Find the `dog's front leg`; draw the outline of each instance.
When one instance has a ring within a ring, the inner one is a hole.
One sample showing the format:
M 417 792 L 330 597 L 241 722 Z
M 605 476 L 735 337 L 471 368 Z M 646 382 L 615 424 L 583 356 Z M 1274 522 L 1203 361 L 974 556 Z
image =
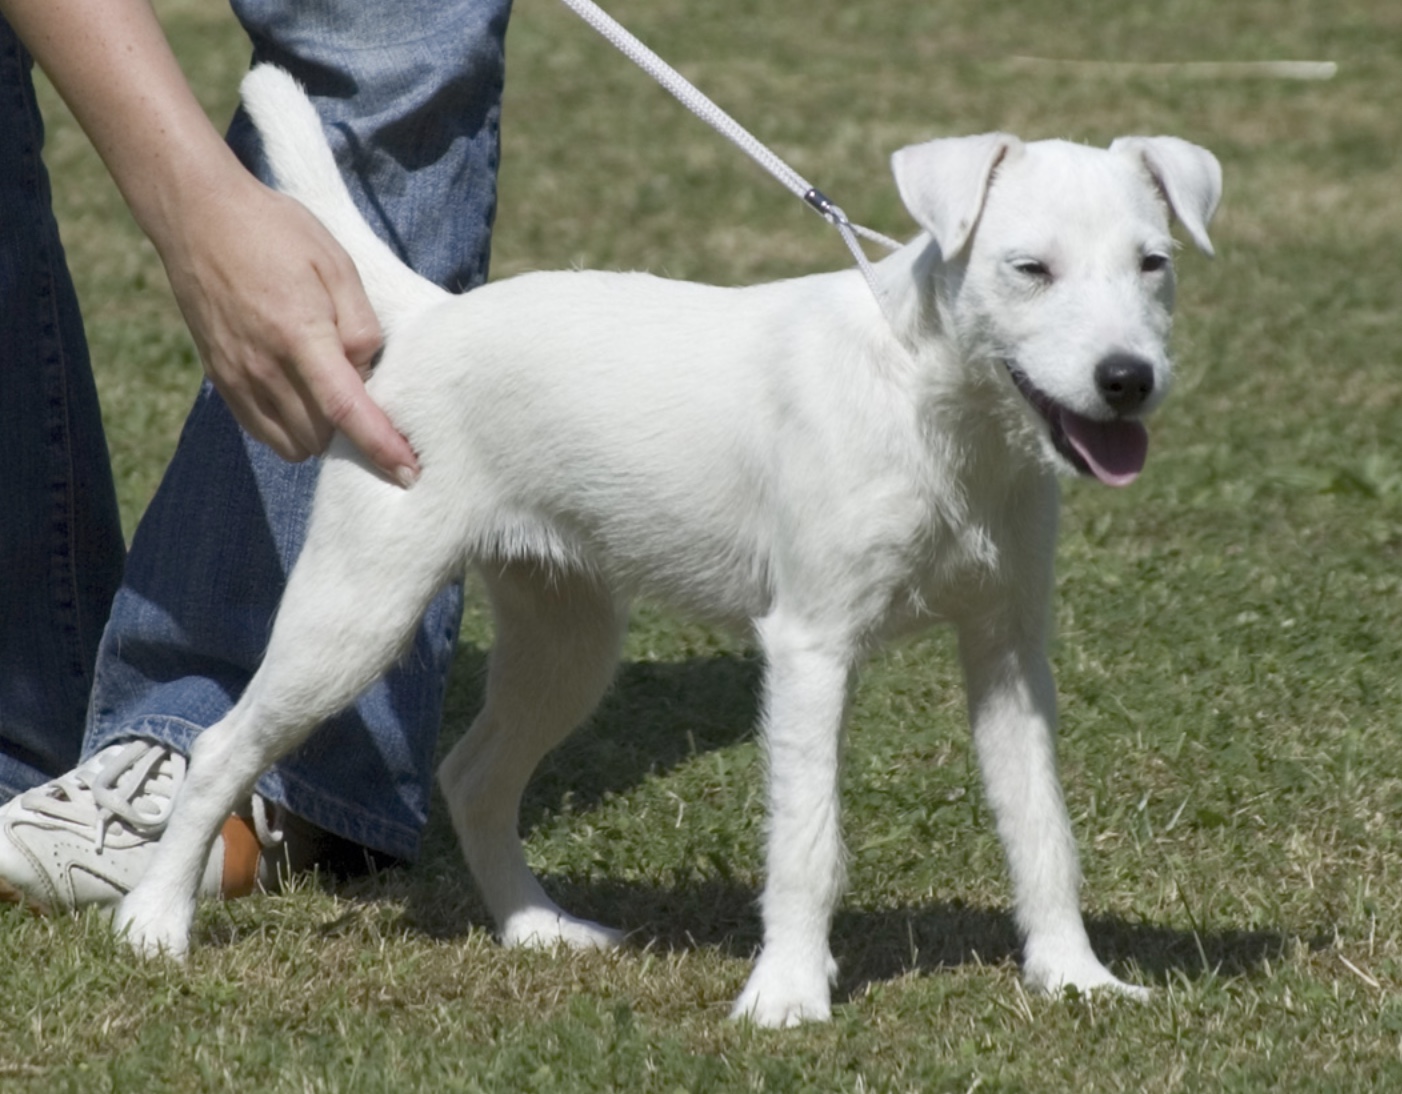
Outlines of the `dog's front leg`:
M 830 1018 L 830 990 L 837 970 L 827 943 L 831 916 L 845 880 L 838 789 L 839 748 L 852 662 L 850 643 L 813 632 L 804 624 L 771 616 L 760 625 L 760 637 L 767 660 L 763 738 L 768 760 L 769 816 L 766 882 L 762 898 L 763 944 L 759 959 L 731 1014 L 764 1026 L 781 1027 Z
M 1110 989 L 1140 997 L 1147 991 L 1121 982 L 1096 958 L 1083 925 L 1078 896 L 1080 878 L 1076 847 L 1058 778 L 1055 751 L 1056 698 L 1053 678 L 1040 632 L 1034 637 L 1010 638 L 997 626 L 990 627 L 985 624 L 960 629 L 960 649 L 966 677 L 972 730 L 986 790 L 1009 863 L 1017 924 L 1024 938 L 1024 975 L 1028 985 L 1043 991 Z
M 262 757 L 249 758 L 255 750 L 239 745 L 239 727 L 249 704 L 241 702 L 229 715 L 199 737 L 192 750 L 187 776 L 177 796 L 170 821 L 145 875 L 117 907 L 113 925 L 135 951 L 150 956 L 161 954 L 180 961 L 187 954 L 199 880 L 212 845 L 222 825 L 261 771 Z

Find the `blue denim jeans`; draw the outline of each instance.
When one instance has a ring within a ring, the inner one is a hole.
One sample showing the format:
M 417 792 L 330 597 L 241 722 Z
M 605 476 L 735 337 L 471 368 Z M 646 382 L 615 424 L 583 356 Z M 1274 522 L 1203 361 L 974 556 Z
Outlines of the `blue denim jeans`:
M 96 650 L 122 570 L 124 549 L 111 473 L 78 305 L 51 210 L 49 184 L 40 156 L 43 133 L 30 76 L 30 58 L 0 18 L 0 801 L 71 767 L 78 760 Z
M 485 279 L 494 210 L 504 35 L 511 0 L 392 0 L 383 4 L 238 0 L 233 7 L 253 42 L 255 60 L 277 62 L 299 78 L 318 106 L 355 197 L 365 215 L 409 264 L 449 289 L 467 290 Z M 288 569 L 298 555 L 318 463 L 291 465 L 243 434 L 208 384 L 199 395 L 164 480 L 137 528 L 94 667 L 84 755 L 131 736 L 155 739 L 187 752 L 195 736 L 227 712 L 259 663 Z M 413 857 L 427 813 L 432 766 L 446 680 L 461 611 L 461 591 L 452 588 L 434 602 L 408 655 L 388 677 L 263 778 L 259 792 L 328 831 L 392 855 Z M 230 144 L 255 172 L 265 174 L 252 127 L 240 113 L 229 128 Z

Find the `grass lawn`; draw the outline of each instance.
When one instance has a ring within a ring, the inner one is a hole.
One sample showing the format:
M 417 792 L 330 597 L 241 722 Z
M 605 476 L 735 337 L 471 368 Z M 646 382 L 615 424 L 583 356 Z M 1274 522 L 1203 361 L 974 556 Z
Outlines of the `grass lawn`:
M 1213 148 L 1227 172 L 1215 263 L 1185 250 L 1180 267 L 1179 387 L 1156 421 L 1149 469 L 1129 491 L 1066 484 L 1054 658 L 1062 701 L 1062 772 L 1085 866 L 1084 901 L 1096 947 L 1123 975 L 1156 988 L 1151 1003 L 1029 997 L 1021 990 L 1003 864 L 974 770 L 951 640 L 937 633 L 875 659 L 856 693 L 844 785 L 852 881 L 833 933 L 841 976 L 832 1024 L 773 1034 L 725 1020 L 758 939 L 762 774 L 752 731 L 759 666 L 745 642 L 641 605 L 617 686 L 599 715 L 542 768 L 523 815 L 531 861 L 570 909 L 635 931 L 633 946 L 616 955 L 558 956 L 500 952 L 437 807 L 420 864 L 366 882 L 205 907 L 188 968 L 129 961 L 94 918 L 48 921 L 0 910 L 0 1090 L 37 1090 L 1213 1091 L 1402 1089 L 1402 751 L 1398 672 L 1402 654 L 1402 7 L 1393 0 L 1167 0 L 1151 5 L 983 0 L 883 3 L 613 0 L 612 11 L 861 221 L 894 236 L 912 232 L 885 165 L 891 150 L 928 137 L 996 129 L 1101 142 L 1125 132 L 1174 133 Z M 581 264 L 736 283 L 838 267 L 848 260 L 837 236 L 551 0 L 519 0 L 511 34 L 496 274 Z M 200 374 L 158 266 L 78 132 L 50 94 L 50 157 L 67 245 L 87 314 L 128 532 L 153 492 Z M 226 120 L 247 50 L 220 4 L 164 0 L 158 6 L 210 114 Z M 470 598 L 444 739 L 456 739 L 477 706 L 489 624 Z M 1337 61 L 1327 82 L 1177 62 Z

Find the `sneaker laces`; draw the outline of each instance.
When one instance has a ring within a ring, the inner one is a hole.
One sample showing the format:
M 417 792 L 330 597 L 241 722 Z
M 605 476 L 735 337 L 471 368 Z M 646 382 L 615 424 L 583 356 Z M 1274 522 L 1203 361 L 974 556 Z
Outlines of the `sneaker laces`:
M 24 795 L 22 805 L 31 812 L 62 822 L 66 827 L 91 830 L 97 851 L 104 849 L 108 829 L 116 822 L 146 838 L 158 838 L 167 826 L 178 789 L 182 785 L 187 768 L 186 757 L 168 747 L 144 740 L 133 740 L 111 757 L 111 748 L 88 763 Z M 249 818 L 261 847 L 270 848 L 284 841 L 283 809 L 256 794 L 252 796 Z
M 158 837 L 169 820 L 175 794 L 185 777 L 186 757 L 164 746 L 143 740 L 133 740 L 114 752 L 110 748 L 93 760 L 42 786 L 26 792 L 22 799 L 23 808 L 77 830 L 89 830 L 99 853 L 103 849 L 109 827 L 118 822 L 141 836 Z
M 282 843 L 286 835 L 285 819 L 286 811 L 279 805 L 269 802 L 261 795 L 256 793 L 252 795 L 250 816 L 256 837 L 262 848 L 269 849 Z

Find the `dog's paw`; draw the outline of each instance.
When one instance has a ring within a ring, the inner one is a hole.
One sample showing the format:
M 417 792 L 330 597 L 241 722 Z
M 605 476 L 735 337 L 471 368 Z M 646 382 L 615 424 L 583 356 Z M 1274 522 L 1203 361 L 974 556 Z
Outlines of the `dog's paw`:
M 550 949 L 559 946 L 580 950 L 605 950 L 617 948 L 625 941 L 623 932 L 609 928 L 597 923 L 571 916 L 558 909 L 531 909 L 514 914 L 503 924 L 500 934 L 502 944 L 509 948 L 525 948 Z
M 113 929 L 134 952 L 144 957 L 162 957 L 183 962 L 188 952 L 191 927 L 194 911 L 193 902 L 162 902 L 151 908 L 138 887 L 121 902 L 112 918 Z
M 1029 961 L 1024 970 L 1024 981 L 1029 988 L 1043 994 L 1060 995 L 1070 989 L 1082 994 L 1114 994 L 1138 1001 L 1147 1001 L 1151 996 L 1150 989 L 1124 982 L 1115 976 L 1092 955 L 1073 962 L 1051 963 Z
M 830 991 L 837 967 L 830 956 L 805 973 L 803 968 L 813 962 L 769 960 L 762 954 L 745 987 L 732 1009 L 730 1017 L 735 1020 L 747 1020 L 764 1028 L 790 1028 L 806 1022 L 825 1022 L 831 1019 Z

